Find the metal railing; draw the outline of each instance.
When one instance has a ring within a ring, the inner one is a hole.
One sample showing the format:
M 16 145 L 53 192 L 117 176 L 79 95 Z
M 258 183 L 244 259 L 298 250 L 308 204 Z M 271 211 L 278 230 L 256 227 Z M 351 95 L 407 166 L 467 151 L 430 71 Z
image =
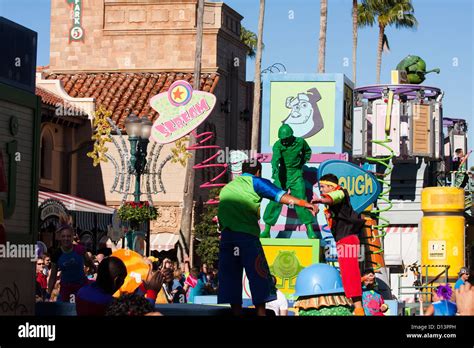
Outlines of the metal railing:
M 451 265 L 418 265 L 416 263 L 407 266 L 404 273 L 398 276 L 398 298 L 400 299 L 402 295 L 414 295 L 415 301 L 416 301 L 418 295 L 427 295 L 431 294 L 432 290 L 438 286 L 433 283 L 443 283 L 445 284 L 449 282 L 448 275 L 448 271 Z M 408 270 L 415 274 L 415 280 L 412 286 L 401 286 L 401 279 L 408 276 Z M 444 268 L 441 272 L 434 276 L 429 276 L 429 270 L 433 268 Z M 413 292 L 405 292 L 404 288 L 405 289 L 411 289 Z M 439 281 L 442 276 L 444 276 L 443 281 Z

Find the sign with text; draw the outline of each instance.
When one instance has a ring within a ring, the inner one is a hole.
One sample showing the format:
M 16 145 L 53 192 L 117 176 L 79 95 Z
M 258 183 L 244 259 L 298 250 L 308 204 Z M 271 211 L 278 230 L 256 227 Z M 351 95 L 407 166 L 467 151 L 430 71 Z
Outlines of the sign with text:
M 332 174 L 337 176 L 339 180 L 339 185 L 348 191 L 353 209 L 358 213 L 362 212 L 366 208 L 376 201 L 381 191 L 381 186 L 374 175 L 358 166 L 349 162 L 338 160 L 330 160 L 322 163 L 319 168 L 318 173 L 318 181 L 324 174 Z
M 72 21 L 72 26 L 69 33 L 70 41 L 79 41 L 83 40 L 84 36 L 84 30 L 82 27 L 82 0 L 67 0 L 68 4 L 72 4 L 72 11 L 71 15 Z
M 160 116 L 153 125 L 152 130 L 151 137 L 155 142 L 163 144 L 172 142 L 188 134 L 199 126 L 211 113 L 216 103 L 216 97 L 210 93 L 199 91 L 194 91 L 192 87 L 187 81 L 180 80 L 173 83 L 167 92 L 161 93 L 151 98 L 150 103 L 151 107 L 158 112 Z

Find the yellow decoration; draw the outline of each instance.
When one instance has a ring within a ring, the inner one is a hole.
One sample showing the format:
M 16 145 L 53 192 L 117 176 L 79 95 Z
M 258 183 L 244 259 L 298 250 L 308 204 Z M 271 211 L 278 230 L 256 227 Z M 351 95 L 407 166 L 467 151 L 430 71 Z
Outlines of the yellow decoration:
M 97 166 L 101 162 L 108 162 L 108 161 L 105 155 L 107 153 L 108 149 L 105 144 L 112 141 L 111 136 L 111 127 L 107 120 L 107 118 L 111 117 L 112 113 L 108 111 L 102 106 L 100 106 L 94 115 L 93 126 L 95 130 L 94 134 L 92 135 L 91 139 L 95 141 L 93 151 L 87 153 L 87 156 L 93 159 L 93 167 Z
M 172 163 L 178 163 L 178 162 L 184 167 L 188 158 L 192 157 L 192 156 L 187 150 L 187 142 L 189 139 L 189 137 L 184 137 L 174 142 L 176 147 L 171 149 L 172 155 L 173 156 L 171 160 Z

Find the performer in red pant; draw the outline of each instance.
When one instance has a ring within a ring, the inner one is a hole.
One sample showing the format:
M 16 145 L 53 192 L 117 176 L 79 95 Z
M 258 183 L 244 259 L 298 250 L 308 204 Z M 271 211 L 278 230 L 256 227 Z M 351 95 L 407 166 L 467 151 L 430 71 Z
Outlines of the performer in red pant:
M 332 174 L 326 174 L 320 178 L 319 184 L 321 193 L 321 197 L 313 200 L 312 203 L 321 203 L 326 205 L 325 213 L 328 225 L 336 241 L 338 259 L 342 281 L 346 297 L 352 299 L 354 306 L 354 315 L 364 315 L 362 303 L 362 289 L 360 280 L 361 278 L 359 266 L 360 244 L 358 235 L 365 223 L 352 208 L 348 192 L 338 185 L 338 178 Z

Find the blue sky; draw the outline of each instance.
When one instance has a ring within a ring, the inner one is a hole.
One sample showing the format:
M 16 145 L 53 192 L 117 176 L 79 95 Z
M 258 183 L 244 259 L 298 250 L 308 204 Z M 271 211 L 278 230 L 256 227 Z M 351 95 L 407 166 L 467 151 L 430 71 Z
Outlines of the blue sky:
M 470 149 L 474 148 L 473 85 L 474 72 L 472 63 L 473 57 L 474 8 L 472 0 L 412 0 L 419 25 L 418 30 L 388 28 L 386 32 L 390 44 L 391 52 L 383 55 L 381 82 L 389 82 L 390 72 L 402 58 L 409 54 L 419 55 L 425 59 L 428 69 L 439 67 L 441 74 L 429 74 L 424 84 L 439 87 L 445 91 L 444 108 L 444 115 L 471 120 L 470 133 Z M 264 36 L 265 49 L 263 56 L 262 68 L 277 62 L 284 63 L 288 73 L 303 73 L 316 72 L 317 62 L 319 23 L 319 0 L 267 0 Z M 351 0 L 329 0 L 327 41 L 326 72 L 344 73 L 350 78 L 352 74 L 351 58 L 352 54 L 352 41 Z M 37 31 L 39 35 L 38 65 L 47 65 L 49 61 L 49 21 L 50 0 L 0 0 L 0 15 Z M 376 50 L 378 31 L 377 27 L 359 29 L 359 37 L 357 74 L 357 85 L 361 86 L 375 83 Z M 257 32 L 259 0 L 227 0 L 224 2 L 244 16 L 242 24 L 252 31 Z M 254 74 L 254 60 L 248 60 L 247 78 L 252 81 Z M 349 64 L 344 66 L 345 58 Z

